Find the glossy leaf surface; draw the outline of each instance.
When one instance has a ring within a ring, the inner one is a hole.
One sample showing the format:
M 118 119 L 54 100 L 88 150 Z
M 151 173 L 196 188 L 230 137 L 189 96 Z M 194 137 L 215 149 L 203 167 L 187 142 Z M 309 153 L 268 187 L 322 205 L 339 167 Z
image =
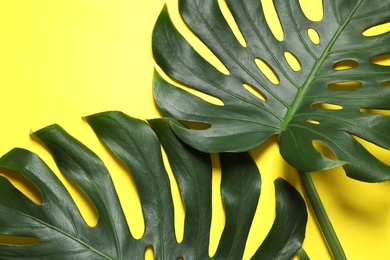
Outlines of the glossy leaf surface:
M 342 165 L 350 177 L 369 182 L 383 181 L 390 179 L 390 167 L 375 157 L 360 144 L 355 137 L 359 137 L 380 147 L 390 149 L 390 118 L 387 113 L 390 108 L 390 68 L 383 61 L 390 53 L 390 34 L 386 31 L 374 36 L 363 35 L 369 28 L 390 22 L 390 2 L 386 0 L 323 0 L 323 19 L 315 22 L 306 18 L 297 0 L 273 0 L 283 31 L 283 40 L 276 39 L 267 23 L 260 0 L 227 0 L 226 4 L 245 41 L 244 45 L 237 39 L 225 17 L 217 0 L 181 0 L 179 8 L 181 16 L 191 30 L 224 65 L 228 73 L 221 72 L 199 54 L 194 49 L 178 32 L 172 23 L 166 8 L 162 11 L 154 29 L 153 42 L 153 53 L 158 66 L 170 77 L 183 85 L 194 89 L 219 100 L 224 104 L 214 104 L 169 83 L 156 72 L 154 82 L 154 93 L 156 102 L 162 113 L 179 120 L 203 123 L 206 129 L 187 129 L 171 122 L 172 129 L 184 141 L 199 150 L 210 152 L 246 151 L 256 147 L 273 135 L 279 136 L 281 154 L 287 162 L 296 168 L 305 171 L 324 170 Z M 318 142 L 331 151 L 329 155 L 314 146 L 312 142 Z M 269 71 L 275 74 L 275 79 L 269 77 Z M 318 40 L 309 35 L 318 35 Z
M 140 239 L 135 239 L 131 234 L 110 176 L 102 161 L 92 151 L 68 134 L 58 125 L 49 126 L 34 133 L 48 148 L 62 173 L 83 191 L 90 200 L 98 213 L 98 223 L 92 227 L 86 224 L 70 195 L 55 175 L 37 155 L 24 149 L 15 149 L 0 158 L 0 167 L 21 174 L 37 188 L 42 196 L 42 204 L 36 204 L 12 185 L 8 179 L 0 176 L 0 235 L 36 238 L 36 242 L 24 245 L 8 244 L 0 244 L 0 259 L 143 259 L 146 248 L 152 246 L 155 259 L 241 259 L 260 193 L 260 175 L 254 162 L 247 153 L 221 155 L 222 178 L 221 191 L 226 214 L 226 224 L 216 256 L 208 257 L 208 251 L 211 217 L 211 181 L 212 167 L 209 155 L 195 150 L 177 139 L 165 119 L 149 121 L 154 131 L 144 122 L 119 112 L 108 112 L 90 116 L 85 118 L 100 139 L 104 142 L 114 155 L 127 165 L 137 188 L 141 201 L 146 230 Z M 305 204 L 297 191 L 286 182 L 280 179 L 276 181 L 276 214 L 275 225 L 280 225 L 285 232 L 274 232 L 272 228 L 266 241 L 275 241 L 271 247 L 265 245 L 260 248 L 272 259 L 275 250 L 285 251 L 290 257 L 299 249 L 304 237 L 307 216 Z M 170 164 L 179 187 L 186 213 L 183 242 L 178 243 L 175 236 L 172 198 L 169 179 L 163 163 L 159 139 L 167 154 Z M 122 203 L 126 203 L 127 198 L 123 198 Z
M 310 260 L 309 256 L 307 254 L 303 248 L 302 247 L 299 251 L 298 249 L 298 254 L 299 260 Z

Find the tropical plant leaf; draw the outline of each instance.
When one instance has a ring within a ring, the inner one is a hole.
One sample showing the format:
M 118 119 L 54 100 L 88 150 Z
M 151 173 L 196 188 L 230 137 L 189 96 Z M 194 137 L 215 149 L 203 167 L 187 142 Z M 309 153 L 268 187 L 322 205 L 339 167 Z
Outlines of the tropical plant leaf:
M 307 254 L 305 250 L 302 248 L 298 250 L 298 254 L 299 260 L 310 260 L 310 259 Z
M 141 201 L 146 230 L 140 239 L 135 239 L 130 232 L 114 187 L 107 169 L 97 155 L 67 133 L 58 125 L 49 126 L 34 133 L 50 151 L 62 173 L 85 193 L 95 207 L 98 214 L 98 223 L 92 227 L 87 225 L 66 189 L 44 162 L 35 154 L 27 150 L 16 148 L 0 158 L 0 167 L 20 174 L 37 187 L 42 196 L 42 204 L 36 204 L 13 186 L 7 178 L 0 177 L 0 234 L 8 236 L 17 236 L 37 238 L 36 242 L 24 245 L 8 244 L 0 244 L 0 259 L 78 259 L 143 259 L 146 248 L 152 246 L 155 259 L 241 259 L 260 193 L 260 175 L 254 162 L 247 153 L 221 155 L 222 179 L 221 191 L 226 212 L 226 225 L 215 257 L 208 257 L 208 251 L 211 217 L 211 179 L 212 169 L 209 155 L 195 150 L 177 139 L 171 130 L 166 119 L 152 120 L 151 124 L 157 134 L 144 122 L 119 112 L 107 112 L 89 116 L 85 118 L 98 136 L 116 156 L 127 165 L 136 185 Z M 280 251 L 287 251 L 287 255 L 293 255 L 300 247 L 304 237 L 307 215 L 305 205 L 299 193 L 286 182 L 280 179 L 276 182 L 276 217 L 275 222 L 283 227 L 284 233 L 277 234 L 271 229 L 268 240 L 284 241 L 276 246 Z M 172 201 L 169 178 L 163 164 L 159 139 L 167 154 L 171 168 L 178 183 L 186 212 L 183 242 L 178 243 L 175 236 Z M 273 246 L 266 260 L 272 258 L 275 249 Z M 269 246 L 261 246 L 262 250 L 267 251 Z
M 370 37 L 362 35 L 366 29 L 390 22 L 390 2 L 386 0 L 323 0 L 323 20 L 315 22 L 306 18 L 297 0 L 273 0 L 283 31 L 283 40 L 276 40 L 267 24 L 260 0 L 226 0 L 227 5 L 245 41 L 245 46 L 241 45 L 230 28 L 217 0 L 181 0 L 179 8 L 181 16 L 191 30 L 213 53 L 224 65 L 229 73 L 225 74 L 218 70 L 196 52 L 174 27 L 165 8 L 161 12 L 153 32 L 153 51 L 156 62 L 167 75 L 183 85 L 197 90 L 220 100 L 224 105 L 211 103 L 169 83 L 156 72 L 154 80 L 154 94 L 157 105 L 163 114 L 183 121 L 198 122 L 207 125 L 206 129 L 187 129 L 171 122 L 174 132 L 184 141 L 199 150 L 209 152 L 246 151 L 258 146 L 273 135 L 279 135 L 280 151 L 285 160 L 297 169 L 309 172 L 331 168 L 342 165 L 349 177 L 370 182 L 389 180 L 390 168 L 365 149 L 355 137 L 361 138 L 385 149 L 390 149 L 390 117 L 382 114 L 390 108 L 390 68 L 377 61 L 390 55 L 390 36 L 389 32 Z M 318 141 L 328 147 L 337 159 L 328 158 L 313 145 L 313 141 Z M 277 80 L 272 82 L 256 63 L 262 63 L 276 74 Z M 291 65 L 285 56 L 293 57 L 299 64 L 299 69 Z M 319 43 L 309 36 L 309 31 L 319 35 Z
M 253 257 L 256 259 L 291 259 L 291 252 L 302 245 L 298 238 L 293 238 L 296 232 L 301 232 L 303 231 L 299 223 L 302 223 L 302 216 L 287 215 L 287 213 L 295 208 L 301 208 L 304 206 L 301 201 L 297 200 L 299 196 L 294 189 L 290 186 L 285 185 L 285 183 L 282 179 L 278 179 L 275 184 L 279 189 L 283 189 L 285 193 L 276 194 L 277 199 L 280 199 L 280 202 L 288 203 L 295 202 L 295 203 L 289 205 L 280 203 L 276 205 L 276 218 L 272 227 L 269 233 Z M 289 225 L 290 221 L 297 223 L 295 226 Z M 289 202 L 287 198 L 295 198 L 293 201 Z M 287 196 L 284 198 L 278 198 L 278 196 Z M 303 232 L 300 236 L 304 236 Z M 283 234 L 283 236 L 279 235 Z M 284 237 L 284 239 L 280 238 Z

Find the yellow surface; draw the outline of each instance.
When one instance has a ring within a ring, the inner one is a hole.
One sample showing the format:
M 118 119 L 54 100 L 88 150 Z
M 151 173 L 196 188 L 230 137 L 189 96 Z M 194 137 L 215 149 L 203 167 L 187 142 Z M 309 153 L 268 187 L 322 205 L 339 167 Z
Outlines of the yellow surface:
M 165 1 L 161 0 L 140 1 L 116 0 L 111 1 L 91 0 L 14 0 L 0 2 L 0 78 L 1 100 L 0 155 L 15 147 L 22 147 L 30 149 L 37 153 L 61 176 L 48 153 L 29 137 L 30 129 L 36 130 L 52 123 L 57 123 L 96 152 L 107 164 L 121 198 L 132 198 L 132 202 L 126 201 L 123 205 L 132 233 L 137 237 L 142 236 L 143 228 L 142 214 L 133 185 L 122 168 L 110 157 L 81 117 L 90 114 L 108 110 L 119 110 L 138 118 L 150 118 L 159 117 L 152 100 L 151 85 L 154 64 L 151 53 L 151 34 L 154 23 Z M 347 178 L 341 169 L 312 174 L 314 180 L 347 255 L 348 259 L 390 259 L 388 244 L 390 240 L 390 218 L 389 183 L 375 184 L 360 183 Z M 263 188 L 259 206 L 249 239 L 244 259 L 249 259 L 270 228 L 274 215 L 274 199 L 273 180 L 279 176 L 284 177 L 299 189 L 299 185 L 294 171 L 280 158 L 275 138 L 252 152 L 262 172 Z M 304 247 L 312 259 L 331 259 L 314 221 L 310 215 Z M 224 223 L 221 201 L 218 192 L 219 173 L 217 165 L 215 171 L 213 200 L 215 204 L 213 215 L 211 253 L 215 251 Z M 182 33 L 192 41 L 198 50 L 208 56 L 217 67 L 224 69 L 205 47 L 184 28 L 176 13 L 177 9 L 176 0 L 167 0 L 168 6 Z M 89 224 L 96 224 L 96 216 L 75 187 L 67 184 Z M 321 19 L 321 9 L 317 1 L 302 0 L 306 14 L 312 21 Z M 273 12 L 272 1 L 263 1 L 277 38 L 283 39 L 282 31 Z M 173 185 L 175 198 L 178 237 L 182 237 L 183 210 L 179 203 L 177 186 Z M 39 203 L 40 199 L 34 188 L 17 178 L 11 177 L 14 184 Z M 374 148 L 378 155 L 389 163 L 389 152 Z M 1 174 L 11 176 L 4 169 Z M 0 237 L 0 241 L 5 241 L 4 237 Z

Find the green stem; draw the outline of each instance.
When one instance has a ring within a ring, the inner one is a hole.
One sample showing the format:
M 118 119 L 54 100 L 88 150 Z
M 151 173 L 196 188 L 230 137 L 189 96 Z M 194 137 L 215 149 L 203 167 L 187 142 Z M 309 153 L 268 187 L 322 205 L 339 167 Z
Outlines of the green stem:
M 329 250 L 335 260 L 345 260 L 347 259 L 329 218 L 323 205 L 309 173 L 308 172 L 298 171 L 298 172 L 304 192 L 305 192 L 308 199 L 313 210 L 318 224 L 325 240 L 327 244 Z

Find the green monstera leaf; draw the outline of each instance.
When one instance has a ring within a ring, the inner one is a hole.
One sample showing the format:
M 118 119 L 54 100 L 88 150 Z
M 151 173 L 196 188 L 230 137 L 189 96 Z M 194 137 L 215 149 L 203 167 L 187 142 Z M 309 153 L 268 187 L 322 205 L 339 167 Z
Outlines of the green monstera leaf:
M 311 21 L 304 14 L 297 0 L 273 0 L 283 31 L 283 40 L 276 39 L 268 26 L 260 0 L 226 0 L 227 6 L 246 44 L 239 43 L 222 12 L 218 0 L 180 0 L 179 7 L 181 16 L 191 30 L 225 66 L 229 73 L 222 73 L 196 52 L 175 28 L 170 19 L 166 7 L 162 11 L 155 26 L 153 38 L 153 51 L 156 62 L 166 74 L 177 82 L 220 100 L 223 104 L 213 104 L 168 82 L 156 72 L 154 82 L 154 92 L 156 103 L 163 114 L 184 121 L 204 123 L 206 129 L 187 129 L 172 122 L 171 127 L 180 138 L 197 149 L 208 152 L 245 151 L 255 148 L 273 135 L 279 135 L 280 151 L 285 160 L 297 169 L 308 172 L 332 168 L 342 165 L 349 177 L 370 182 L 382 181 L 390 179 L 390 167 L 379 160 L 363 147 L 358 139 L 363 139 L 385 149 L 390 149 L 390 117 L 382 113 L 390 108 L 390 68 L 377 61 L 390 55 L 390 34 L 386 32 L 369 37 L 362 34 L 369 28 L 390 22 L 390 2 L 386 0 L 323 0 L 323 18 L 319 21 Z M 312 142 L 319 142 L 326 146 L 336 155 L 337 159 L 329 158 L 315 148 Z M 272 80 L 264 73 L 260 63 L 275 73 L 277 80 Z M 298 69 L 290 63 L 295 59 L 299 64 Z M 308 33 L 318 34 L 319 42 Z
M 243 254 L 247 237 L 260 195 L 260 175 L 254 162 L 247 153 L 233 154 L 224 154 L 220 156 L 222 172 L 221 192 L 226 214 L 226 224 L 215 256 L 209 257 L 208 250 L 211 220 L 211 179 L 212 171 L 210 155 L 195 150 L 177 139 L 171 131 L 167 120 L 157 119 L 149 121 L 154 131 L 147 123 L 118 112 L 106 112 L 86 117 L 87 121 L 98 136 L 118 159 L 127 165 L 137 187 L 142 206 L 145 225 L 145 230 L 141 238 L 136 239 L 131 235 L 113 184 L 107 169 L 97 155 L 67 133 L 58 125 L 49 126 L 34 133 L 49 149 L 62 173 L 83 191 L 95 207 L 98 214 L 98 223 L 92 227 L 87 225 L 68 192 L 50 169 L 35 153 L 22 149 L 15 148 L 0 158 L 0 167 L 20 174 L 37 187 L 42 197 L 42 204 L 36 204 L 13 186 L 7 178 L 0 177 L 0 235 L 17 236 L 36 238 L 33 243 L 23 245 L 17 244 L 0 244 L 0 259 L 144 259 L 145 249 L 152 246 L 155 259 L 241 259 Z M 305 204 L 298 192 L 284 180 L 278 178 L 275 182 L 276 192 L 276 219 L 267 237 L 254 256 L 263 259 L 288 259 L 300 249 L 304 236 L 307 217 Z M 186 213 L 185 217 L 184 238 L 179 244 L 175 236 L 172 198 L 169 179 L 163 163 L 159 139 L 167 154 L 170 164 L 179 187 Z

